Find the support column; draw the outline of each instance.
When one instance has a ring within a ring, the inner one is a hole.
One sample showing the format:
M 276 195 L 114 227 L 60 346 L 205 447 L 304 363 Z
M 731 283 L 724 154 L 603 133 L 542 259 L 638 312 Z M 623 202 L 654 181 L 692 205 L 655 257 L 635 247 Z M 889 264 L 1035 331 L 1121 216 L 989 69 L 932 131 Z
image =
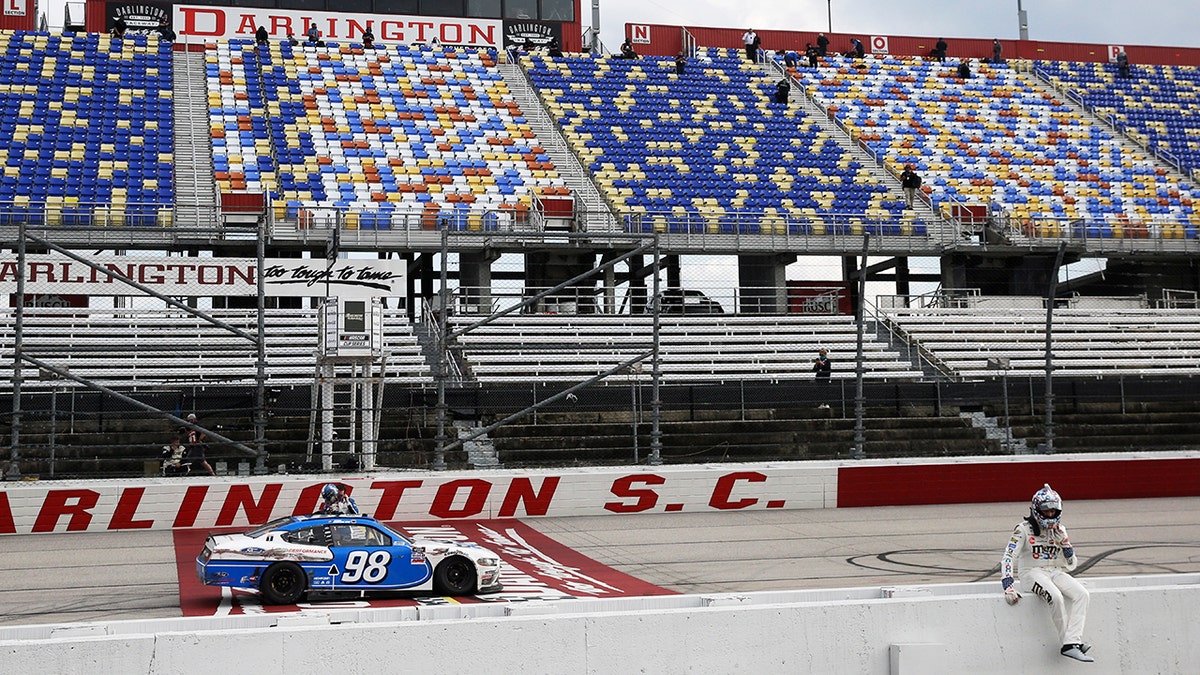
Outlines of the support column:
M 492 264 L 500 257 L 498 252 L 488 249 L 483 251 L 463 252 L 459 254 L 460 280 L 460 311 L 484 314 L 492 313 Z
M 737 311 L 743 313 L 785 313 L 787 309 L 787 295 L 786 266 L 796 260 L 796 256 L 789 254 L 773 254 L 769 255 L 742 255 L 738 256 L 739 282 L 739 302 Z

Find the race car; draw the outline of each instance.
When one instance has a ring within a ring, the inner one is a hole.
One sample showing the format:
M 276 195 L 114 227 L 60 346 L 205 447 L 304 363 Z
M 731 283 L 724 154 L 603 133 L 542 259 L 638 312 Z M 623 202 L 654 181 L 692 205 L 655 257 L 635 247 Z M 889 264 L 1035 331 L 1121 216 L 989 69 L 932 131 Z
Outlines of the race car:
M 317 592 L 424 591 L 453 596 L 501 591 L 499 557 L 492 551 L 471 543 L 411 539 L 369 516 L 312 514 L 281 518 L 248 532 L 236 534 L 210 534 L 196 562 L 197 575 L 203 584 L 257 590 L 269 604 L 294 604 L 307 594 Z

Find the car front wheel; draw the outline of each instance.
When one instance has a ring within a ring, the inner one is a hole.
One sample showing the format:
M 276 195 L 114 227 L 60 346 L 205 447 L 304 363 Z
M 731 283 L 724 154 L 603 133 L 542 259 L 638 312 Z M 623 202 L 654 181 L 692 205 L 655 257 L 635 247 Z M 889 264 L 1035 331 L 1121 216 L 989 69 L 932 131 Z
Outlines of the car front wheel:
M 456 556 L 448 559 L 439 564 L 435 571 L 434 578 L 435 591 L 442 594 L 454 596 L 469 595 L 475 591 L 477 578 L 475 568 L 470 561 L 462 557 Z
M 306 590 L 306 577 L 301 567 L 293 562 L 280 562 L 270 566 L 263 575 L 260 585 L 261 594 L 269 604 L 293 604 L 299 600 Z

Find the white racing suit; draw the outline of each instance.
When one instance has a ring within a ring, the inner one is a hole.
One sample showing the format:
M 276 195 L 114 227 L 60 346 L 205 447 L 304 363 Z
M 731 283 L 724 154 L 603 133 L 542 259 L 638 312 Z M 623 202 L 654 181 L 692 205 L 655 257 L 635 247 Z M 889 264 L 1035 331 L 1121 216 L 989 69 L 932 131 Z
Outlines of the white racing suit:
M 1019 578 L 1022 590 L 1037 596 L 1047 603 L 1062 645 L 1083 643 L 1082 637 L 1090 593 L 1067 572 L 1076 568 L 1077 560 L 1065 528 L 1060 525 L 1045 531 L 1026 520 L 1017 525 L 1005 549 L 1001 564 L 1002 584 L 1006 592 Z

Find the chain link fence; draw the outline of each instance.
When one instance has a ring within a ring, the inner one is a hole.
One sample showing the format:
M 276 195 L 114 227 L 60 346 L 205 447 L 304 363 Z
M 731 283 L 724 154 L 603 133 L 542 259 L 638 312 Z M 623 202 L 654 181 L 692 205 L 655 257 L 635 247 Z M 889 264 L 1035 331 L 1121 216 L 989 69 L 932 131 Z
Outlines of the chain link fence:
M 867 256 L 871 243 L 839 256 L 724 255 L 665 250 L 659 235 L 633 236 L 601 249 L 582 247 L 568 235 L 496 234 L 486 242 L 454 239 L 443 229 L 439 249 L 408 253 L 409 274 L 380 311 L 383 340 L 366 369 L 339 362 L 322 372 L 324 277 L 287 269 L 307 282 L 293 295 L 261 289 L 257 269 L 274 269 L 263 253 L 241 258 L 136 250 L 88 251 L 31 235 L 4 256 L 7 307 L 0 359 L 7 477 L 164 475 L 164 455 L 175 436 L 204 433 L 204 462 L 191 465 L 193 473 L 383 470 L 1035 453 L 1199 447 L 1187 420 L 1197 407 L 1185 393 L 1200 369 L 1200 310 L 1185 275 L 1162 275 L 1155 290 L 1121 282 L 1135 277 L 1127 265 L 1028 256 L 969 263 L 954 258 Z M 831 364 L 826 378 L 816 362 L 823 349 Z M 333 269 L 313 250 L 313 270 Z

